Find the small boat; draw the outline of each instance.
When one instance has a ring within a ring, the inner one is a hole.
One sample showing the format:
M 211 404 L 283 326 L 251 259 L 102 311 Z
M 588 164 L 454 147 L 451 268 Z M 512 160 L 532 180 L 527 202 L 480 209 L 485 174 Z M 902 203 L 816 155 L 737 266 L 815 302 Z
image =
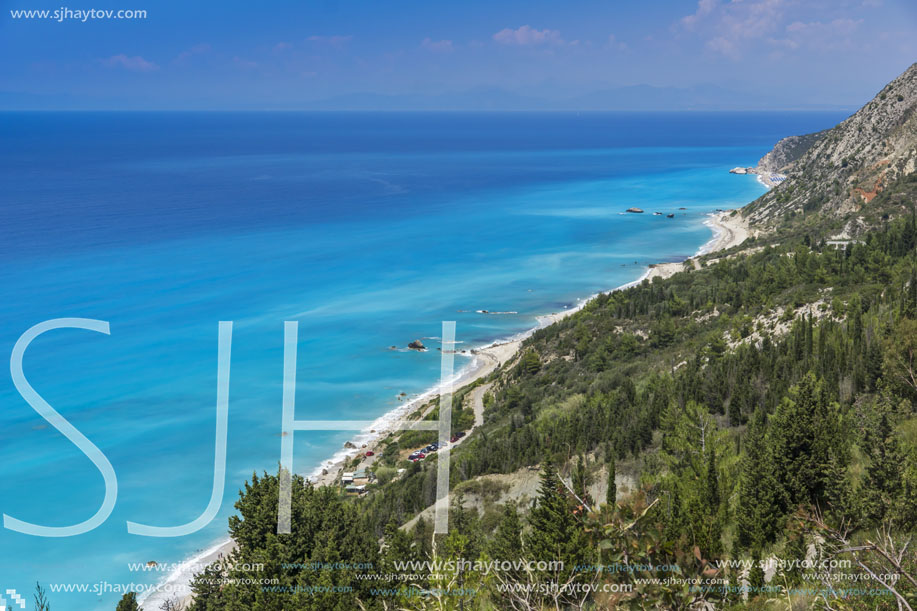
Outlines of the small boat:
M 645 211 L 641 209 L 636 207 L 631 207 L 626 210 L 626 212 L 631 213 L 642 213 Z
M 658 212 L 654 212 L 653 215 L 660 216 L 664 213 Z
M 675 216 L 675 214 L 673 213 L 671 213 L 667 215 L 666 214 L 667 218 L 674 218 Z

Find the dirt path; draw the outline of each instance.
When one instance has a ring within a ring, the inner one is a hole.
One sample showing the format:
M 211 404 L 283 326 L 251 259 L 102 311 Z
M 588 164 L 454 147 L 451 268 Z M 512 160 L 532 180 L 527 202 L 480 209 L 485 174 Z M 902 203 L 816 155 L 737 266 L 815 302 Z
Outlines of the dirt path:
M 474 413 L 474 428 L 480 427 L 484 423 L 483 416 L 484 409 L 483 396 L 489 391 L 493 384 L 492 382 L 474 389 L 472 396 L 472 402 Z

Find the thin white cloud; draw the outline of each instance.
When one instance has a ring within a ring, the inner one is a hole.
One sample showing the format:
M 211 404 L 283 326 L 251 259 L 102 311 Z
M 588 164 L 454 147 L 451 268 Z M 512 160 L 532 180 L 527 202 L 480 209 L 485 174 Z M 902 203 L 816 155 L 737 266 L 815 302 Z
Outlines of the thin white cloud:
M 846 18 L 839 18 L 826 23 L 821 21 L 805 23 L 798 21 L 789 24 L 786 28 L 786 32 L 803 36 L 810 35 L 820 35 L 824 34 L 839 35 L 848 35 L 853 33 L 863 21 Z
M 694 14 L 686 16 L 681 19 L 681 24 L 688 29 L 693 29 L 698 23 L 702 19 L 713 11 L 719 1 L 716 0 L 698 0 L 698 6 Z
M 176 62 L 181 63 L 187 62 L 189 60 L 194 56 L 207 53 L 211 51 L 211 45 L 203 42 L 181 52 L 175 59 Z
M 118 54 L 104 59 L 100 60 L 103 65 L 113 68 L 122 68 L 130 71 L 141 72 L 150 72 L 158 70 L 159 66 L 155 63 L 147 60 L 140 56 L 128 56 L 125 54 Z
M 524 46 L 545 45 L 561 45 L 565 43 L 559 32 L 555 30 L 545 29 L 541 30 L 535 29 L 528 25 L 524 25 L 516 29 L 506 28 L 494 34 L 492 38 L 498 43 L 506 45 Z
M 796 49 L 804 46 L 810 48 L 822 51 L 827 51 L 850 45 L 855 41 L 853 37 L 863 22 L 862 19 L 839 18 L 828 22 L 806 22 L 796 21 L 786 26 L 784 36 L 772 38 L 768 40 L 771 44 L 779 48 L 790 49 Z
M 722 4 L 717 0 L 699 0 L 695 13 L 682 18 L 679 23 L 685 30 L 694 31 L 709 36 L 704 45 L 710 51 L 735 59 L 740 59 L 748 43 L 773 38 L 781 29 L 787 4 L 791 0 L 735 0 Z
M 421 42 L 422 47 L 433 52 L 442 53 L 447 53 L 453 51 L 454 49 L 453 41 L 449 40 L 441 40 L 435 41 L 428 37 Z
M 607 41 L 607 47 L 615 49 L 622 51 L 626 51 L 628 49 L 628 45 L 623 42 L 618 40 L 615 34 L 609 34 Z

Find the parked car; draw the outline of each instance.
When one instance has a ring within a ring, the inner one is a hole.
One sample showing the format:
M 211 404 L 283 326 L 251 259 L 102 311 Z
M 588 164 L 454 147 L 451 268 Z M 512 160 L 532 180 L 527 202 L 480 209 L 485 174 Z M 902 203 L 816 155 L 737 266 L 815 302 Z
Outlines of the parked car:
M 366 457 L 369 457 L 374 456 L 374 452 L 372 451 L 367 451 L 365 454 Z

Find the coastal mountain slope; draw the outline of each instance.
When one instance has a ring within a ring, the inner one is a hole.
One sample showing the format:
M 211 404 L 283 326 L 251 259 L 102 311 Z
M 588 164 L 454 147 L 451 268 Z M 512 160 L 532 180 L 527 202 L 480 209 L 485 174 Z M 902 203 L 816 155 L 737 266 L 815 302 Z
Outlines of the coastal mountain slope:
M 778 173 L 804 155 L 822 136 L 830 130 L 823 130 L 815 133 L 789 136 L 778 141 L 774 148 L 759 160 L 757 169 L 769 172 Z
M 908 178 L 914 174 L 917 154 L 917 66 L 916 62 L 854 114 L 833 128 L 818 133 L 784 138 L 759 162 L 759 171 L 785 173 L 787 179 L 747 207 L 744 213 L 752 224 L 764 230 L 818 226 L 828 232 L 839 232 L 844 237 L 855 237 L 878 218 L 904 210 L 907 194 L 914 188 Z M 899 197 L 876 198 L 879 194 L 903 191 Z
M 374 478 L 359 490 L 314 485 L 293 476 L 293 534 L 275 533 L 280 475 L 254 476 L 241 494 L 228 529 L 237 546 L 230 563 L 211 566 L 194 579 L 192 611 L 305 609 L 463 609 L 479 611 L 494 609 L 765 609 L 773 608 L 903 609 L 917 599 L 917 556 L 907 550 L 917 530 L 917 213 L 908 189 L 917 186 L 913 149 L 914 66 L 857 114 L 822 135 L 790 141 L 771 160 L 783 159 L 791 178 L 743 211 L 784 231 L 740 252 L 721 251 L 670 276 L 649 278 L 628 288 L 599 294 L 577 311 L 533 332 L 503 363 L 452 393 L 450 420 L 455 437 L 446 454 L 435 447 L 436 431 L 394 430 L 333 475 L 342 485 L 345 471 L 371 470 Z M 857 240 L 842 250 L 813 236 L 810 221 L 844 224 L 894 206 L 910 211 L 875 227 L 867 217 Z M 449 534 L 437 535 L 431 519 L 442 461 L 450 462 Z M 535 568 L 482 571 L 464 565 L 479 559 Z M 408 418 L 438 420 L 439 398 L 433 398 Z M 855 189 L 881 175 L 879 194 L 866 198 Z M 857 567 L 857 595 L 845 587 Z M 542 570 L 540 561 L 559 561 L 560 567 Z M 237 567 L 262 566 L 256 574 Z M 450 594 L 430 603 L 433 592 Z

